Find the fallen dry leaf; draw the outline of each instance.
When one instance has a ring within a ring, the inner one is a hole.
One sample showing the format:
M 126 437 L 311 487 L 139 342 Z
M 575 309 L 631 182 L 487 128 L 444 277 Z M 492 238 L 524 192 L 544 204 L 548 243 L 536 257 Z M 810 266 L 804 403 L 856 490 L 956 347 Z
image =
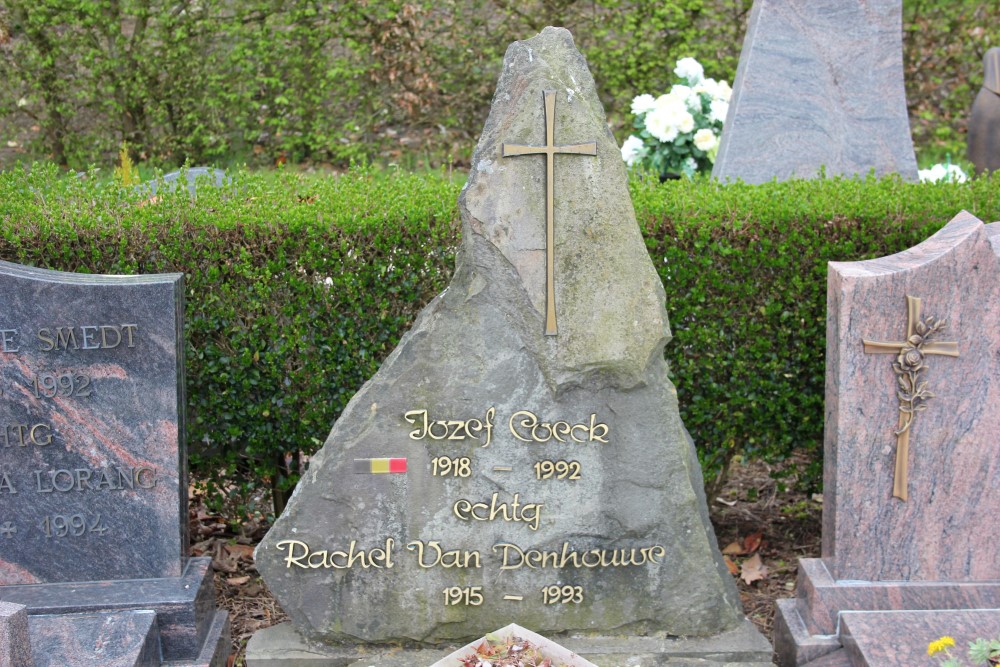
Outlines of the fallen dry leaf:
M 742 563 L 741 570 L 741 579 L 748 585 L 755 581 L 762 580 L 768 575 L 769 571 L 767 567 L 763 564 L 759 554 L 753 556 Z
M 233 586 L 239 586 L 248 582 L 250 578 L 249 576 L 239 576 L 239 577 L 226 578 L 226 583 Z
M 729 571 L 733 575 L 739 574 L 739 567 L 728 555 L 724 555 L 724 561 Z
M 226 551 L 232 556 L 239 558 L 244 558 L 251 561 L 253 558 L 254 547 L 249 545 L 237 544 L 227 544 L 225 547 Z
M 737 542 L 732 542 L 721 551 L 725 555 L 740 555 L 745 553 L 744 548 Z
M 744 538 L 743 546 L 744 550 L 744 553 L 751 554 L 758 550 L 762 542 L 763 532 L 759 531 Z

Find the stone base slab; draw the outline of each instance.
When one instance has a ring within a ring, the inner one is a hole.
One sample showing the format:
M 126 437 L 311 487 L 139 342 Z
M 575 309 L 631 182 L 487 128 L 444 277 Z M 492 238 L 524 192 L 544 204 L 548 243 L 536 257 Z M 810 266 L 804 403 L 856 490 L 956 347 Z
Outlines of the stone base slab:
M 216 610 L 209 629 L 198 655 L 192 659 L 172 660 L 167 660 L 162 663 L 162 667 L 227 667 L 231 649 L 231 631 L 230 620 L 227 612 L 223 610 Z
M 831 653 L 825 655 L 813 661 L 806 663 L 804 667 L 851 667 L 851 662 L 849 657 L 844 649 L 839 649 Z
M 31 652 L 26 608 L 22 605 L 0 601 L 0 667 L 31 667 Z
M 160 667 L 159 635 L 154 611 L 126 611 L 125 612 L 29 616 L 29 629 L 33 667 Z
M 926 663 L 928 644 L 944 636 L 950 636 L 956 641 L 952 653 L 964 663 L 967 659 L 967 648 L 970 642 L 978 638 L 992 639 L 1000 637 L 1000 609 L 987 610 L 844 612 L 841 621 L 841 636 L 846 651 L 854 667 L 908 667 Z
M 563 637 L 553 638 L 566 648 L 601 667 L 659 667 L 668 664 L 672 667 L 722 667 L 726 665 L 739 665 L 749 667 L 770 667 L 772 653 L 770 645 L 748 620 L 736 630 L 706 638 L 619 637 Z M 456 646 L 434 649 L 407 649 L 365 646 L 325 646 L 309 643 L 298 634 L 289 622 L 256 632 L 246 647 L 246 667 L 425 667 L 433 664 L 455 650 Z
M 800 561 L 796 598 L 778 601 L 774 632 L 776 662 L 782 667 L 795 667 L 816 663 L 816 667 L 821 667 L 820 658 L 847 649 L 836 657 L 829 658 L 831 667 L 842 664 L 865 665 L 863 655 L 850 647 L 859 641 L 852 638 L 850 622 L 854 624 L 854 632 L 868 636 L 873 632 L 861 628 L 882 627 L 886 623 L 898 624 L 894 631 L 902 640 L 916 642 L 919 655 L 926 657 L 927 643 L 943 635 L 953 635 L 968 624 L 969 612 L 978 619 L 982 611 L 989 619 L 1000 607 L 1000 581 L 974 582 L 870 582 L 834 580 L 822 559 L 804 559 Z M 927 612 L 944 623 L 941 633 L 925 640 L 922 634 L 915 635 L 910 632 L 923 633 L 926 629 L 921 612 Z
M 167 664 L 213 667 L 224 664 L 229 652 L 229 626 L 227 614 L 216 609 L 210 558 L 190 558 L 182 576 L 157 579 L 127 580 L 95 582 L 78 582 L 0 586 L 0 601 L 26 605 L 29 617 L 42 615 L 53 616 L 107 612 L 146 611 L 154 612 L 164 660 Z

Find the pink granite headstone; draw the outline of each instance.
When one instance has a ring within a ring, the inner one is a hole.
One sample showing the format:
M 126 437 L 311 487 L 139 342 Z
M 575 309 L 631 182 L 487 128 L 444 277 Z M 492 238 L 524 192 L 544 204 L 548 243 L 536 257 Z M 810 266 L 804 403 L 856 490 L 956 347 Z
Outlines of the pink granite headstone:
M 835 578 L 880 581 L 994 581 L 1000 572 L 1000 551 L 995 548 L 996 531 L 983 530 L 985 522 L 995 522 L 1000 514 L 1000 337 L 1000 265 L 984 224 L 965 212 L 931 238 L 912 249 L 884 259 L 830 264 L 828 291 L 828 356 L 827 363 L 823 556 Z M 908 501 L 892 497 L 900 400 L 897 394 L 896 354 L 866 353 L 862 339 L 893 342 L 907 337 L 907 296 L 921 298 L 922 316 L 946 320 L 946 326 L 926 342 L 957 342 L 958 357 L 926 354 L 920 380 L 932 394 L 910 424 Z
M 1000 312 L 1000 222 L 988 226 L 964 211 L 932 237 L 911 249 L 889 257 L 857 262 L 830 263 L 828 275 L 827 359 L 823 537 L 822 559 L 801 560 L 796 599 L 780 601 L 775 640 L 779 665 L 797 665 L 876 637 L 877 632 L 856 633 L 848 642 L 845 613 L 853 614 L 855 628 L 920 628 L 919 610 L 938 610 L 945 626 L 970 632 L 969 618 L 993 626 L 1000 607 L 1000 551 L 996 547 L 1000 509 Z M 844 664 L 857 664 L 866 647 L 843 652 Z M 888 611 L 900 612 L 874 623 L 863 614 Z M 924 645 L 938 637 L 912 636 L 912 642 Z M 993 613 L 959 615 L 956 610 L 987 610 Z

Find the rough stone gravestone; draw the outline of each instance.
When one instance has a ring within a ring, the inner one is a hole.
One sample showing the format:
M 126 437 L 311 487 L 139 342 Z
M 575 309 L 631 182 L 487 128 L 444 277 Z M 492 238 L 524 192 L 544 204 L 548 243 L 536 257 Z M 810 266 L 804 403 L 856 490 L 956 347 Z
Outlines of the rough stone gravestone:
M 865 261 L 829 264 L 828 295 L 825 453 L 822 558 L 800 561 L 796 599 L 780 601 L 775 633 L 776 652 L 781 665 L 800 665 L 822 657 L 826 664 L 914 664 L 913 655 L 926 654 L 927 644 L 943 635 L 967 639 L 996 636 L 1000 626 L 1000 553 L 995 544 L 1000 504 L 1000 412 L 995 408 L 1000 397 L 1000 223 L 986 225 L 964 212 L 926 242 L 894 256 Z
M 43 270 L 0 262 L 0 396 L 0 601 L 25 605 L 31 617 L 61 618 L 61 629 L 41 631 L 32 620 L 32 642 L 38 644 L 46 633 L 88 635 L 85 617 L 96 618 L 94 627 L 105 633 L 108 650 L 119 644 L 107 632 L 111 626 L 123 628 L 121 636 L 135 638 L 136 623 L 146 623 L 167 659 L 193 665 L 216 665 L 228 652 L 228 619 L 215 609 L 209 558 L 188 559 L 181 275 L 91 276 Z M 100 664 L 108 661 L 75 651 L 72 664 Z M 35 647 L 36 664 L 48 653 Z
M 827 175 L 866 175 L 872 168 L 878 176 L 897 172 L 904 180 L 917 181 L 917 168 L 908 121 L 902 65 L 901 0 L 755 0 L 753 5 L 733 87 L 733 94 L 712 176 L 723 181 L 740 179 L 751 184 L 794 178 L 814 178 L 823 167 Z
M 988 50 L 984 58 L 984 80 L 983 85 L 972 106 L 968 129 L 967 146 L 967 157 L 974 165 L 977 174 L 1000 170 L 1000 47 L 995 47 Z
M 559 642 L 600 665 L 632 655 L 658 660 L 677 652 L 711 661 L 769 661 L 769 645 L 744 619 L 735 587 L 720 557 L 708 518 L 698 458 L 679 418 L 676 393 L 666 374 L 663 349 L 670 337 L 662 286 L 646 252 L 628 195 L 625 170 L 584 59 L 564 29 L 546 28 L 539 36 L 511 45 L 460 202 L 464 233 L 451 285 L 427 306 L 376 375 L 352 399 L 308 469 L 284 512 L 256 550 L 256 566 L 294 624 L 258 633 L 247 648 L 248 665 L 308 664 L 305 656 L 342 660 L 392 644 L 431 646 L 462 642 L 512 622 L 543 634 L 585 634 L 591 637 Z M 408 656 L 393 664 L 430 664 L 438 658 Z

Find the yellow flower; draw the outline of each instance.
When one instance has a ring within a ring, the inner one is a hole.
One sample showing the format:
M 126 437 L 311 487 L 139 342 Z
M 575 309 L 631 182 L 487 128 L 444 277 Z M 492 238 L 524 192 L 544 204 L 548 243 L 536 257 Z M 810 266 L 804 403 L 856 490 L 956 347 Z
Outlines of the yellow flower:
M 949 636 L 944 636 L 930 643 L 927 650 L 928 655 L 932 656 L 942 651 L 944 651 L 949 647 L 955 647 L 955 640 Z

